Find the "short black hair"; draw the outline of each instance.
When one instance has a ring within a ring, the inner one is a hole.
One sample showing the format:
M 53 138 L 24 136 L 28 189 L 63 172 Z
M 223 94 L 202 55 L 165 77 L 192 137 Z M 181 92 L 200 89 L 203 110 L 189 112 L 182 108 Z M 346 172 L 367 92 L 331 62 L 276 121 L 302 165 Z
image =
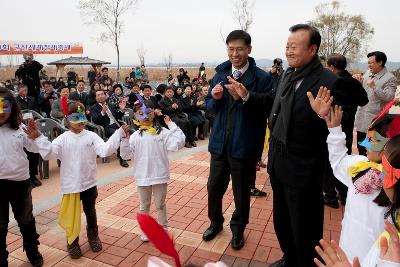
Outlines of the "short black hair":
M 309 46 L 316 45 L 317 47 L 317 51 L 315 52 L 318 52 L 321 42 L 321 36 L 317 28 L 307 24 L 298 24 L 291 26 L 289 29 L 289 31 L 293 33 L 299 30 L 303 30 L 308 31 L 310 35 Z
M 84 80 L 81 79 L 77 81 L 77 84 L 81 82 L 85 84 Z
M 142 63 L 141 67 L 145 67 L 144 63 L 143 65 Z
M 243 40 L 247 46 L 251 45 L 251 38 L 250 34 L 242 30 L 235 30 L 231 32 L 230 32 L 226 39 L 226 44 L 228 45 L 229 42 L 236 40 Z
M 22 116 L 20 106 L 16 99 L 8 89 L 3 87 L 0 87 L 0 97 L 1 97 L 5 100 L 6 100 L 10 101 L 11 107 L 11 113 L 9 117 L 5 123 L 9 123 L 11 129 L 16 130 L 18 130 L 20 125 L 22 121 Z
M 108 70 L 108 68 L 107 67 L 103 67 L 101 70 L 103 73 L 104 70 Z
M 336 69 L 341 70 L 345 70 L 347 66 L 347 62 L 346 57 L 345 57 L 342 55 L 337 53 L 333 53 L 328 57 L 327 64 L 329 66 L 334 66 Z
M 113 90 L 114 90 L 119 87 L 119 89 L 120 87 L 123 92 L 123 88 L 121 84 L 116 84 L 112 86 Z
M 143 91 L 143 90 L 147 88 L 151 90 L 152 90 L 152 87 L 148 84 L 143 84 L 140 89 Z
M 18 90 L 22 89 L 23 88 L 29 89 L 28 88 L 28 86 L 22 83 L 18 85 Z
M 375 59 L 377 63 L 382 62 L 382 67 L 384 67 L 387 61 L 387 57 L 385 53 L 380 51 L 374 51 L 372 52 L 371 52 L 367 54 L 367 58 L 374 56 L 375 56 Z
M 49 81 L 44 81 L 43 84 L 43 88 L 44 86 L 45 85 L 51 85 L 53 84 Z
M 165 93 L 166 89 L 168 86 L 165 84 L 159 84 L 156 89 L 157 92 L 162 95 Z

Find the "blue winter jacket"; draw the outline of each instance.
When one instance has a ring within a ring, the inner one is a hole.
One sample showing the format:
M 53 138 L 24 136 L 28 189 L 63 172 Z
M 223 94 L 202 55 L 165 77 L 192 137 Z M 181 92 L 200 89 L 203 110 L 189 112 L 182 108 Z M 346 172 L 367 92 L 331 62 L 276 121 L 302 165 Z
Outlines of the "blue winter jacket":
M 262 153 L 264 142 L 266 127 L 266 120 L 271 107 L 257 107 L 243 103 L 242 99 L 236 100 L 229 108 L 229 92 L 225 88 L 223 98 L 216 100 L 212 98 L 211 93 L 212 88 L 221 81 L 223 85 L 228 83 L 227 78 L 231 73 L 232 69 L 232 65 L 230 61 L 226 61 L 216 67 L 216 73 L 211 82 L 206 100 L 206 105 L 208 110 L 214 110 L 216 115 L 209 141 L 209 152 L 220 156 L 223 152 L 228 120 L 228 112 L 232 113 L 230 130 L 228 134 L 227 151 L 228 155 L 237 159 L 259 159 Z M 250 93 L 267 94 L 271 89 L 272 84 L 270 75 L 256 66 L 255 60 L 249 57 L 249 67 L 245 74 L 242 83 Z

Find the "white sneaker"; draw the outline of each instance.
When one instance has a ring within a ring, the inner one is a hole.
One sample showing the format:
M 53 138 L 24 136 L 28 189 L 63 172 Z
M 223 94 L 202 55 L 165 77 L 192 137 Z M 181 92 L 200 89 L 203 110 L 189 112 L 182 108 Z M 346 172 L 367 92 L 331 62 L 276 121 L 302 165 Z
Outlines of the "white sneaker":
M 141 241 L 144 242 L 149 242 L 149 241 L 148 237 L 144 234 L 143 233 L 140 237 Z

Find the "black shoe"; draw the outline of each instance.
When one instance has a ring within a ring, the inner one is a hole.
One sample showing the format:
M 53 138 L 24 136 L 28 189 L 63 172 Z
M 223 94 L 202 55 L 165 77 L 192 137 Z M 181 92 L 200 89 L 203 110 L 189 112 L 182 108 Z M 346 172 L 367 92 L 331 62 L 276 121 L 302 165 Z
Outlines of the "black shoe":
M 267 193 L 256 188 L 254 188 L 250 190 L 250 196 L 260 197 L 264 197 L 267 196 Z
M 198 141 L 198 138 L 196 137 L 194 137 L 194 141 Z
M 31 183 L 33 187 L 37 187 L 42 185 L 42 183 L 36 176 L 32 176 L 29 178 Z
M 199 134 L 198 137 L 199 140 L 204 140 L 205 139 L 204 136 L 205 135 Z
M 126 160 L 120 160 L 120 164 L 121 166 L 126 168 L 130 166 L 129 165 Z
M 274 262 L 268 266 L 271 267 L 285 267 L 285 260 L 282 258 L 278 260 L 279 261 Z
M 332 208 L 338 209 L 339 207 L 339 203 L 337 199 L 334 199 L 324 198 L 324 204 Z
M 243 233 L 236 233 L 238 234 L 233 234 L 233 237 L 231 241 L 231 247 L 235 250 L 239 250 L 244 246 L 245 242 L 243 235 Z
M 25 251 L 28 259 L 31 264 L 35 267 L 41 267 L 43 264 L 43 258 L 41 254 L 38 250 L 38 248 L 37 246 L 33 246 L 31 247 L 25 247 Z
M 185 142 L 185 147 L 188 148 L 192 148 L 192 146 L 189 142 Z
M 191 146 L 193 147 L 197 147 L 197 144 L 193 141 L 192 143 L 191 141 Z
M 202 237 L 204 241 L 209 241 L 215 238 L 217 234 L 223 230 L 223 226 L 221 225 L 217 225 L 215 226 L 211 226 L 204 232 Z

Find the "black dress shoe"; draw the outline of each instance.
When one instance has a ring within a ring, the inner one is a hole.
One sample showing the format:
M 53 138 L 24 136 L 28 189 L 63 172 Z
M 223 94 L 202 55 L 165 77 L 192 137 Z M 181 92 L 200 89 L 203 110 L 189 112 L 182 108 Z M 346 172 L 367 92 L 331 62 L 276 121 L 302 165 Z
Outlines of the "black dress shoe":
M 186 142 L 185 145 L 186 148 L 192 148 L 192 145 L 188 142 Z
M 42 185 L 41 181 L 35 176 L 31 176 L 29 179 L 32 185 L 32 187 L 37 187 Z
M 223 227 L 222 225 L 217 225 L 215 226 L 211 226 L 204 232 L 202 237 L 204 241 L 209 241 L 215 238 L 218 233 L 222 231 Z
M 204 140 L 205 139 L 204 136 L 205 135 L 199 134 L 198 137 L 199 140 Z
M 337 209 L 339 208 L 339 204 L 338 199 L 332 199 L 324 197 L 324 204 L 332 208 Z
M 126 160 L 121 160 L 120 163 L 121 166 L 126 168 L 130 166 L 129 165 Z
M 194 141 L 190 143 L 193 147 L 197 147 L 197 143 L 196 145 L 195 141 Z
M 233 237 L 231 241 L 231 245 L 234 250 L 239 250 L 244 246 L 245 242 L 243 235 L 243 233 L 236 233 L 238 234 L 233 234 Z
M 282 258 L 277 261 L 269 265 L 269 267 L 285 267 L 285 260 Z

